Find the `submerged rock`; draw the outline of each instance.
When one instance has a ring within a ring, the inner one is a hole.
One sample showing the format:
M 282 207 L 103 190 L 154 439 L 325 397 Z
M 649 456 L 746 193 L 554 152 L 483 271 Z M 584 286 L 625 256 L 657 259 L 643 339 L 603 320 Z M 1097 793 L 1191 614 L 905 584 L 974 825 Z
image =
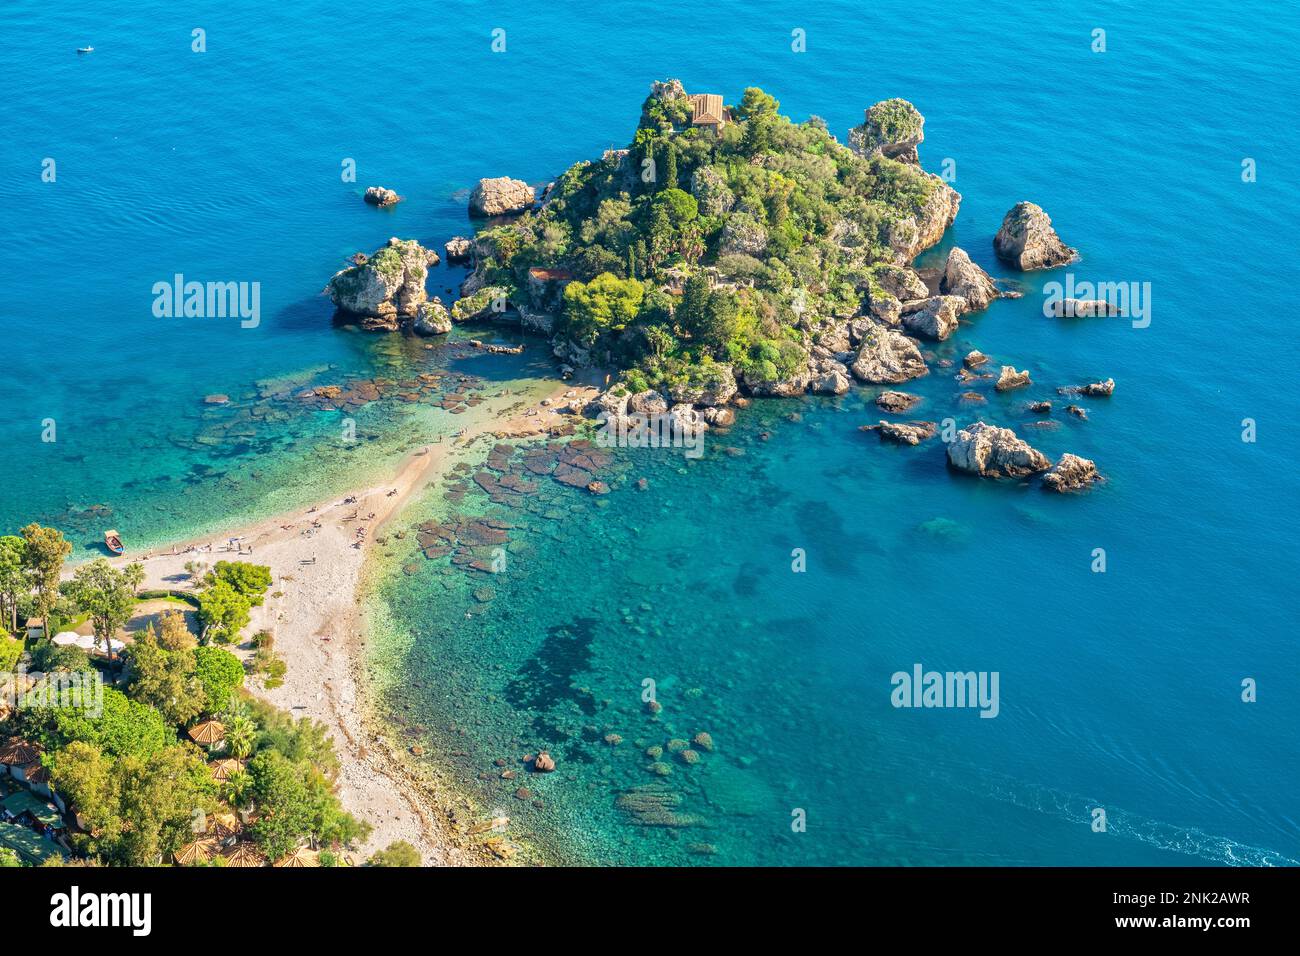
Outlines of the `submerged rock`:
M 1118 316 L 1122 314 L 1119 308 L 1104 300 L 1084 300 L 1069 298 L 1050 300 L 1047 304 L 1049 313 L 1055 317 L 1067 318 L 1105 316 Z
M 530 209 L 535 201 L 534 189 L 525 182 L 506 177 L 480 179 L 471 194 L 469 206 L 472 215 L 490 217 L 520 213 Z
M 1018 437 L 1011 429 L 998 427 L 979 421 L 967 428 L 959 430 L 955 440 L 949 444 L 947 452 L 949 463 L 955 469 L 984 477 L 1022 477 L 1047 470 L 1052 464 L 1043 454 Z
M 1066 452 L 1043 478 L 1043 485 L 1046 489 L 1060 493 L 1081 490 L 1102 479 L 1098 473 L 1094 462 Z
M 1078 251 L 1064 244 L 1051 226 L 1051 220 L 1040 206 L 1029 202 L 1018 202 L 1006 215 L 994 239 L 995 250 L 1000 258 L 1023 271 L 1046 269 L 1072 262 L 1078 259 Z

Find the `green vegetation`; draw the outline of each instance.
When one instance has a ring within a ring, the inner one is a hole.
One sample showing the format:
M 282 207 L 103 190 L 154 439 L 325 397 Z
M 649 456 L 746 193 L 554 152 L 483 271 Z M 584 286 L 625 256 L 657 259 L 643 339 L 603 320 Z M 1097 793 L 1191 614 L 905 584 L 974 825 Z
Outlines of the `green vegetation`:
M 71 809 L 78 825 L 69 829 L 77 863 L 140 866 L 160 865 L 196 836 L 195 823 L 216 813 L 233 822 L 240 811 L 250 814 L 241 834 L 273 861 L 307 841 L 326 850 L 320 855 L 336 865 L 339 851 L 368 834 L 370 828 L 344 811 L 335 793 L 339 764 L 324 724 L 294 717 L 246 695 L 244 663 L 226 648 L 200 642 L 188 627 L 182 601 L 193 600 L 205 639 L 234 640 L 272 584 L 269 568 L 241 562 L 221 562 L 195 579 L 203 589 L 195 596 L 179 593 L 177 604 L 126 641 L 118 669 L 74 646 L 57 646 L 47 636 L 28 641 L 10 636 L 5 624 L 38 613 L 65 624 L 78 618 L 91 622 L 98 644 L 105 647 L 136 610 L 136 595 L 144 577 L 140 564 L 118 569 L 102 557 L 77 568 L 70 579 L 59 584 L 70 547 L 58 531 L 32 524 L 19 536 L 0 537 L 0 671 L 10 671 L 23 661 L 31 672 L 76 674 L 87 689 L 79 698 L 30 698 L 0 721 L 0 739 L 16 738 L 38 744 L 53 787 Z M 268 685 L 283 679 L 284 663 L 272 653 L 269 633 L 257 635 L 259 669 Z M 202 719 L 220 722 L 224 739 L 208 750 L 191 743 L 188 731 Z M 0 846 L 0 867 L 30 865 L 37 858 Z M 63 860 L 41 837 L 16 824 L 6 824 L 14 836 L 51 849 L 53 865 Z M 221 766 L 221 780 L 209 761 L 232 758 L 245 763 Z M 219 855 L 209 865 L 225 863 Z
M 555 337 L 592 361 L 618 365 L 629 388 L 671 389 L 675 382 L 691 381 L 708 362 L 730 366 L 742 378 L 769 382 L 805 366 L 816 322 L 860 314 L 875 265 L 902 261 L 898 236 L 926 215 L 927 204 L 942 181 L 912 165 L 878 155 L 864 156 L 836 142 L 819 119 L 798 125 L 779 113 L 779 102 L 759 88 L 748 88 L 720 132 L 690 126 L 690 105 L 678 83 L 656 83 L 629 149 L 575 165 L 561 175 L 539 209 L 479 234 L 478 282 L 505 291 L 513 303 L 556 313 Z M 556 303 L 527 274 L 533 268 L 566 269 L 574 278 Z M 880 111 L 881 123 L 904 129 L 915 111 L 900 101 Z
M 391 843 L 382 850 L 375 852 L 367 864 L 374 867 L 418 867 L 422 864 L 419 853 L 413 845 L 406 841 L 399 840 Z

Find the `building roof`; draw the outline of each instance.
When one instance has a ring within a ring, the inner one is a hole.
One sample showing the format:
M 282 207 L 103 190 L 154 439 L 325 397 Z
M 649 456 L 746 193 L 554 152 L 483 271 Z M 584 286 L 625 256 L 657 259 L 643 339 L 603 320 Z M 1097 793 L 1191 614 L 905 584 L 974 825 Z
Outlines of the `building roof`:
M 725 120 L 723 97 L 719 94 L 706 94 L 694 94 L 690 98 L 693 116 L 692 121 L 694 125 L 722 125 Z
M 201 837 L 182 847 L 174 854 L 174 860 L 177 865 L 189 865 L 208 862 L 211 857 L 217 853 L 218 847 L 217 841 L 209 837 Z
M 267 862 L 265 857 L 252 843 L 240 841 L 225 854 L 226 865 L 232 867 L 264 867 Z
M 61 816 L 55 808 L 29 791 L 19 790 L 0 802 L 0 808 L 16 817 L 20 816 L 24 813 L 28 813 L 42 824 L 55 828 L 64 828 Z
M 300 847 L 273 864 L 274 867 L 291 868 L 312 868 L 320 866 L 318 852 L 306 847 Z
M 0 821 L 0 845 L 10 849 L 34 863 L 38 864 L 54 856 L 65 856 L 62 850 L 49 841 L 27 828 L 8 822 Z
M 38 760 L 21 768 L 23 775 L 27 782 L 31 784 L 48 784 L 50 777 L 50 772 L 48 768 Z
M 572 274 L 567 270 L 560 268 L 531 267 L 529 271 L 530 277 L 543 281 L 567 281 L 572 279 Z
M 0 764 L 25 766 L 39 759 L 41 755 L 41 748 L 34 743 L 16 738 L 12 738 L 0 746 Z

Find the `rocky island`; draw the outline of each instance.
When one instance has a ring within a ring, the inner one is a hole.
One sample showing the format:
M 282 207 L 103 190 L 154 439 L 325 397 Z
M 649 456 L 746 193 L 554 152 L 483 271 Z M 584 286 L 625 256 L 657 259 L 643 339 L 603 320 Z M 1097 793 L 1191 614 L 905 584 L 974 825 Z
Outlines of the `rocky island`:
M 465 321 L 505 321 L 549 337 L 556 360 L 567 365 L 614 368 L 617 380 L 588 410 L 607 419 L 657 412 L 671 416 L 673 428 L 708 429 L 748 396 L 843 395 L 855 386 L 894 386 L 931 373 L 923 343 L 944 341 L 1000 297 L 1017 295 L 953 246 L 940 273 L 926 281 L 912 262 L 939 242 L 958 214 L 962 198 L 944 179 L 920 167 L 925 118 L 909 101 L 894 98 L 871 106 L 843 145 L 817 116 L 799 124 L 782 115 L 773 96 L 751 86 L 737 105 L 723 107 L 715 94 L 689 94 L 678 80 L 654 82 L 630 145 L 574 165 L 541 191 L 508 176 L 480 180 L 470 195 L 469 214 L 488 220 L 472 239 L 456 236 L 446 243 L 448 259 L 471 267 L 450 310 L 424 292 L 427 269 L 439 257 L 412 240 L 396 240 L 334 276 L 326 290 L 343 316 L 367 329 L 435 335 Z M 1040 206 L 1020 201 L 1008 213 L 992 242 L 999 259 L 1022 271 L 1073 262 L 1078 252 L 1061 241 Z M 874 427 L 886 438 L 914 446 L 934 432 L 915 424 Z M 1032 386 L 1028 371 L 1003 364 L 996 392 Z M 989 358 L 972 351 L 956 379 L 963 383 L 991 377 L 974 371 Z M 1014 473 L 952 458 L 954 467 L 987 477 Z M 1026 473 L 1046 472 L 1051 463 L 1035 461 Z M 964 405 L 983 397 L 966 392 Z

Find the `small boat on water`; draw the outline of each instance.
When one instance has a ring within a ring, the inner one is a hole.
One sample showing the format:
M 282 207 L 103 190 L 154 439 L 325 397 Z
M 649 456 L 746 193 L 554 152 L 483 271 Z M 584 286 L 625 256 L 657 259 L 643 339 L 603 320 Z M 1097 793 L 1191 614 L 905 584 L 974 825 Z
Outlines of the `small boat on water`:
M 124 553 L 124 548 L 120 536 L 116 530 L 107 530 L 104 535 L 104 541 L 105 545 L 110 552 L 116 555 L 120 555 Z
M 89 53 L 94 51 L 94 46 L 87 46 L 85 47 L 77 48 L 77 53 L 82 54 Z

